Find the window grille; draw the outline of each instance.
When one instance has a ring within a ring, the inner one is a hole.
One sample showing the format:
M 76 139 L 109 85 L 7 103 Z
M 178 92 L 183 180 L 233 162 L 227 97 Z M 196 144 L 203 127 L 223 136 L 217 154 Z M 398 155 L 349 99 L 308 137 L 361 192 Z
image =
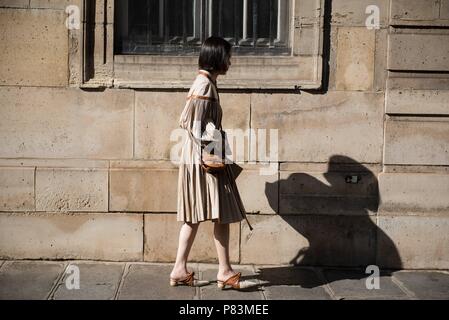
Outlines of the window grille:
M 193 55 L 198 53 L 201 45 L 208 36 L 220 36 L 233 44 L 233 55 L 290 55 L 291 51 L 288 44 L 289 16 L 289 0 L 141 0 L 137 1 L 121 0 L 116 0 L 116 29 L 115 54 Z

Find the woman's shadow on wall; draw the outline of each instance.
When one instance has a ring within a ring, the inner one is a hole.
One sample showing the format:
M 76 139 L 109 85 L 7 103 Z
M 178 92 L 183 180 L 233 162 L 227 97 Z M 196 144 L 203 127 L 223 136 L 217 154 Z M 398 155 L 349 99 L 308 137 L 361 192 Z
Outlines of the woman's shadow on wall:
M 382 275 L 389 276 L 393 270 L 402 268 L 400 256 L 392 240 L 377 225 L 376 221 L 379 203 L 378 181 L 376 175 L 365 166 L 346 156 L 334 155 L 329 160 L 326 173 L 322 174 L 295 172 L 276 182 L 266 183 L 265 193 L 272 209 L 280 215 L 278 216 L 297 232 L 299 236 L 297 252 L 289 260 L 286 267 L 261 268 L 258 277 L 265 285 L 298 285 L 308 288 L 343 279 L 362 279 L 370 276 L 364 270 L 371 264 L 379 267 Z M 336 272 L 325 274 L 313 281 L 313 273 L 297 266 L 319 266 L 323 270 L 339 268 L 358 268 L 359 272 Z M 258 232 L 256 224 L 254 232 Z M 304 272 L 297 272 L 300 268 Z

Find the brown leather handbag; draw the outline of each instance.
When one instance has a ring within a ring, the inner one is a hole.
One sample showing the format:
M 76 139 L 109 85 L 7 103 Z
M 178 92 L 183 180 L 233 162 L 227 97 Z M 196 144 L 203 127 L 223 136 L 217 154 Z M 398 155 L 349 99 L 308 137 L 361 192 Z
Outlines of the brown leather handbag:
M 214 173 L 218 173 L 225 170 L 226 166 L 225 158 L 225 142 L 224 135 L 223 131 L 220 130 L 221 135 L 222 137 L 221 150 L 221 154 L 215 154 L 207 152 L 204 148 L 202 148 L 201 153 L 201 165 L 202 167 L 206 172 L 214 174 Z

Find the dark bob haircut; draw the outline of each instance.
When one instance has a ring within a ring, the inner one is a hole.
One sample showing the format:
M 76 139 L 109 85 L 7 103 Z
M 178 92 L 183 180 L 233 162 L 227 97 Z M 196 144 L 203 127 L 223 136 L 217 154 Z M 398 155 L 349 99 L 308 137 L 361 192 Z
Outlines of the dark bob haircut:
M 213 36 L 206 39 L 202 45 L 199 56 L 198 64 L 199 68 L 211 72 L 227 71 L 227 60 L 231 53 L 232 46 L 229 42 L 224 39 L 220 37 Z

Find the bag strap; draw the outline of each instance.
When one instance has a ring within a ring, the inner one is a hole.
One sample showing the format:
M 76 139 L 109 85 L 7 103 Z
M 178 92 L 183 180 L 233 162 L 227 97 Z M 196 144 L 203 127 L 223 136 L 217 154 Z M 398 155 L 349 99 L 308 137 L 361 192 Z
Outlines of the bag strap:
M 217 85 L 216 81 L 213 80 L 209 74 L 210 73 L 205 72 L 201 70 L 199 70 L 198 73 L 202 75 L 206 76 L 213 85 L 217 94 L 218 99 L 217 97 L 218 103 L 220 100 L 218 92 Z

